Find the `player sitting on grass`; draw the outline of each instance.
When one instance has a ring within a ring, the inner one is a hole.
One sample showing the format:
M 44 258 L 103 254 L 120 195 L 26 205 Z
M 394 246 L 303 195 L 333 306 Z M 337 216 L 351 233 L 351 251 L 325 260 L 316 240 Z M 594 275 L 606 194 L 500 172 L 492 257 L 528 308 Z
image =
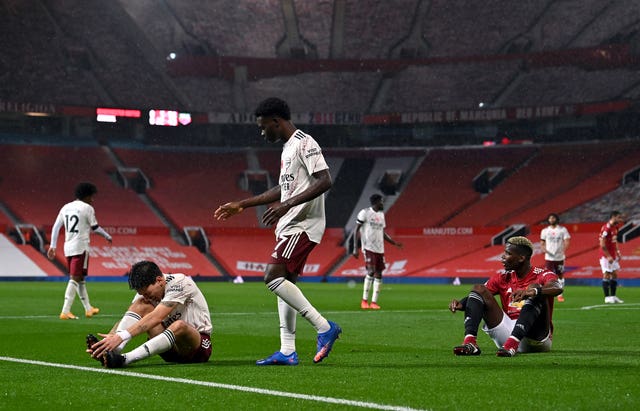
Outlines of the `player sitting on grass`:
M 120 368 L 133 362 L 158 354 L 167 362 L 190 363 L 205 362 L 209 359 L 212 349 L 210 337 L 212 326 L 207 301 L 195 282 L 189 277 L 183 274 L 164 274 L 154 262 L 142 261 L 133 265 L 129 273 L 129 286 L 137 292 L 131 305 L 112 333 L 99 335 L 105 338 L 99 341 L 94 335 L 87 336 L 87 350 L 93 358 L 98 359 L 106 368 Z M 144 333 L 148 334 L 149 338 L 145 343 L 125 354 L 121 354 L 122 349 L 131 338 Z
M 531 241 L 524 237 L 512 237 L 507 240 L 501 260 L 505 270 L 490 277 L 484 285 L 475 285 L 468 296 L 459 301 L 453 298 L 448 308 L 453 312 L 465 310 L 465 337 L 462 345 L 454 347 L 454 355 L 479 355 L 481 351 L 477 343 L 477 334 L 480 322 L 484 320 L 483 330 L 492 338 L 498 348 L 497 356 L 512 357 L 518 352 L 545 352 L 551 350 L 553 325 L 551 320 L 552 316 L 554 297 L 562 293 L 562 288 L 555 273 L 543 268 L 532 267 L 530 263 L 533 247 Z M 499 294 L 502 308 L 497 303 L 495 296 Z

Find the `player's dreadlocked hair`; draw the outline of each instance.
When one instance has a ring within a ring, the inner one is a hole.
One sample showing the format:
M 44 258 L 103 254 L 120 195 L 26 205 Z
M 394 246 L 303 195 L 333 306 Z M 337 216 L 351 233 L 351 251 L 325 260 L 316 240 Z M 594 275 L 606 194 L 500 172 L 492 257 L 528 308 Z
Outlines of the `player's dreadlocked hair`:
M 288 105 L 284 100 L 274 97 L 270 97 L 262 101 L 255 110 L 254 113 L 256 117 L 260 117 L 275 116 L 279 117 L 285 120 L 290 120 L 291 116 L 290 109 Z
M 89 196 L 93 195 L 97 193 L 97 189 L 95 185 L 91 183 L 87 182 L 82 182 L 77 185 L 75 189 L 75 196 L 76 198 L 81 200 Z
M 525 237 L 521 236 L 515 236 L 507 239 L 507 243 L 515 246 L 520 254 L 528 258 L 530 258 L 533 253 L 533 245 L 531 241 Z
M 157 277 L 162 275 L 160 268 L 154 262 L 148 261 L 140 261 L 132 266 L 128 274 L 128 280 L 130 289 L 139 290 L 154 283 L 155 283 Z

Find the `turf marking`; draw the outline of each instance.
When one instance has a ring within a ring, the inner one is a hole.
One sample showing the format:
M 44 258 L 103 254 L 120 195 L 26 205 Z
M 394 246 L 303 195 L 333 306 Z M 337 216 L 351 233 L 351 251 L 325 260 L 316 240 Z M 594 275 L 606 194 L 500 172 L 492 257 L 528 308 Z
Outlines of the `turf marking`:
M 590 306 L 584 306 L 580 308 L 583 310 L 588 310 L 600 308 L 615 309 L 630 309 L 637 310 L 640 305 L 640 303 L 625 303 L 623 304 L 601 304 Z
M 182 378 L 177 378 L 127 371 L 99 368 L 94 368 L 57 363 L 53 363 L 9 357 L 0 356 L 0 361 L 4 361 L 18 363 L 83 371 L 117 375 L 155 380 L 160 381 L 193 385 L 244 392 L 265 395 L 291 398 L 324 403 L 352 406 L 356 407 L 380 410 L 399 411 L 426 411 L 409 407 L 380 404 L 371 402 L 357 401 L 338 398 L 304 394 L 251 387 Z

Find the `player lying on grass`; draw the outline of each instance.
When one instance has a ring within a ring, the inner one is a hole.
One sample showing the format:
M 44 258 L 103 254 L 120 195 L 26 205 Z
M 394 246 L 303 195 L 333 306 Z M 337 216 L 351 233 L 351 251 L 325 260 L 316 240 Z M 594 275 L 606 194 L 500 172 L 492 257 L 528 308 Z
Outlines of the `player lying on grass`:
M 119 368 L 139 360 L 158 354 L 167 362 L 190 363 L 207 362 L 212 350 L 210 335 L 212 330 L 209 308 L 205 297 L 191 278 L 182 274 L 163 274 L 155 263 L 148 261 L 142 261 L 133 265 L 129 273 L 129 287 L 138 292 L 124 316 L 115 327 L 115 331 L 108 334 L 98 334 L 104 339 L 100 340 L 90 334 L 87 338 L 87 351 L 107 368 Z M 148 334 L 149 338 L 144 344 L 126 353 L 121 353 L 124 347 L 133 337 L 144 333 Z
M 475 285 L 468 296 L 459 301 L 453 298 L 448 308 L 453 312 L 465 310 L 464 324 L 465 334 L 463 344 L 454 348 L 454 355 L 479 355 L 481 351 L 477 343 L 477 335 L 480 321 L 484 320 L 483 330 L 492 338 L 498 348 L 497 356 L 512 357 L 518 352 L 545 352 L 551 350 L 553 329 L 552 316 L 554 297 L 562 293 L 562 288 L 555 273 L 543 268 L 531 266 L 530 259 L 533 252 L 533 244 L 526 237 L 513 237 L 508 239 L 501 260 L 505 270 L 490 277 L 484 285 Z M 494 295 L 500 295 L 501 308 L 498 304 Z

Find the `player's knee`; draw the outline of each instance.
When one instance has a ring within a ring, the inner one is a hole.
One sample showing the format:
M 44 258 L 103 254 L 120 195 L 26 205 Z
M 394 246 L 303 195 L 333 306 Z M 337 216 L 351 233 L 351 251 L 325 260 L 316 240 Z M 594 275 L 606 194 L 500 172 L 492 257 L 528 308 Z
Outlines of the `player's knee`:
M 168 328 L 174 333 L 174 335 L 178 336 L 192 329 L 193 329 L 193 327 L 189 325 L 189 324 L 182 320 L 177 320 L 171 324 Z

